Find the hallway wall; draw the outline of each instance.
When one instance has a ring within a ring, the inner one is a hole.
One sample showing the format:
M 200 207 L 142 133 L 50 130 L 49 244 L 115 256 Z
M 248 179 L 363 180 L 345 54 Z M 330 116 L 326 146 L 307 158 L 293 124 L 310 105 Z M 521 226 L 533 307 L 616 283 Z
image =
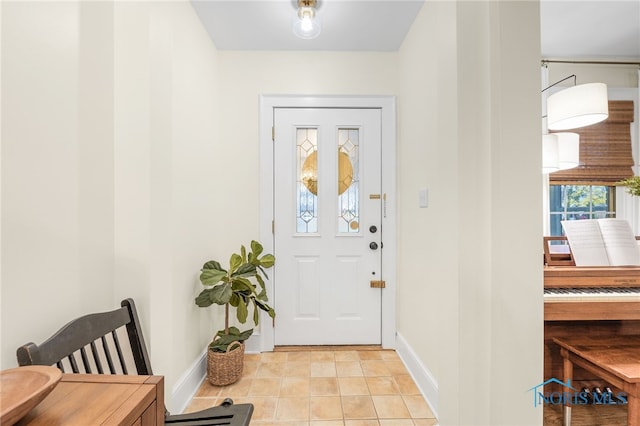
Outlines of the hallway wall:
M 217 144 L 218 86 L 216 50 L 188 2 L 2 2 L 2 351 L 1 368 L 14 367 L 16 347 L 29 341 L 40 342 L 72 318 L 85 313 L 114 309 L 125 296 L 136 299 L 155 373 L 164 375 L 169 409 L 173 387 L 200 354 L 212 331 L 217 315 L 199 310 L 193 300 L 200 288 L 199 269 L 221 243 L 214 233 L 222 203 L 215 192 L 227 174 L 220 175 L 212 162 L 224 148 Z
M 542 265 L 539 248 L 542 231 L 540 198 L 542 191 L 540 169 L 539 39 L 538 2 L 426 2 L 400 50 L 399 135 L 399 192 L 400 206 L 398 332 L 415 352 L 436 383 L 435 407 L 440 425 L 534 425 L 542 422 L 542 411 L 534 409 L 528 389 L 542 381 Z M 417 205 L 419 188 L 429 188 L 429 208 L 420 210 Z

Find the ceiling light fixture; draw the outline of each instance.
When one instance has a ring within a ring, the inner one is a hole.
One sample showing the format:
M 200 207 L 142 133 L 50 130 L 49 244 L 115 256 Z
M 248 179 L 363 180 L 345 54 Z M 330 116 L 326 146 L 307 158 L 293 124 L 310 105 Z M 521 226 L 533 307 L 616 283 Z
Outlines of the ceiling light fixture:
M 297 36 L 304 39 L 312 39 L 317 37 L 321 31 L 321 27 L 316 16 L 317 0 L 297 0 L 298 5 L 297 18 L 294 23 L 293 28 L 293 33 Z
M 551 95 L 547 99 L 547 125 L 549 130 L 567 130 L 592 125 L 607 119 L 608 117 L 608 107 L 607 86 L 603 83 L 593 83 L 576 85 L 576 76 L 572 75 L 544 89 L 543 92 L 561 82 L 573 77 L 574 79 L 574 86 L 565 89 Z

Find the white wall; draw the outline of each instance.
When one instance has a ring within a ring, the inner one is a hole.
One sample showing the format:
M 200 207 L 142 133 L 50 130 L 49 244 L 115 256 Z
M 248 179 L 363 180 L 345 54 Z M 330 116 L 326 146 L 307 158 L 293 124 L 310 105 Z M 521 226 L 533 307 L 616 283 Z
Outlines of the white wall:
M 2 369 L 15 365 L 15 350 L 21 344 L 41 340 L 75 315 L 113 306 L 113 177 L 111 105 L 112 64 L 109 43 L 111 7 L 107 4 L 97 4 L 90 10 L 78 3 L 3 2 L 2 27 L 2 266 Z
M 437 382 L 439 423 L 445 425 L 540 424 L 542 411 L 536 411 L 526 390 L 542 381 L 542 267 L 539 254 L 541 227 L 539 198 L 541 194 L 539 134 L 539 40 L 538 3 L 534 2 L 427 2 L 423 8 L 400 51 L 400 110 L 399 164 L 400 231 L 398 331 L 413 348 Z M 423 210 L 417 208 L 417 189 L 422 186 L 430 189 L 430 208 Z
M 117 3 L 115 7 L 115 167 L 117 171 L 115 182 L 115 273 L 114 290 L 117 299 L 131 295 L 140 299 L 140 309 L 155 372 L 166 376 L 166 390 L 169 395 L 177 380 L 202 351 L 217 324 L 212 324 L 212 317 L 195 306 L 194 299 L 201 288 L 197 278 L 202 264 L 216 254 L 216 247 L 230 244 L 216 232 L 222 227 L 227 175 L 219 170 L 225 154 L 220 142 L 218 125 L 220 109 L 216 50 L 188 2 Z
M 29 341 L 40 342 L 68 320 L 83 313 L 115 308 L 123 297 L 133 297 L 137 302 L 155 373 L 165 375 L 167 402 L 178 378 L 200 354 L 213 329 L 210 318 L 193 304 L 199 289 L 198 270 L 217 244 L 226 245 L 216 234 L 222 202 L 217 198 L 224 176 L 213 169 L 223 156 L 217 137 L 218 116 L 216 50 L 188 2 L 157 3 L 91 2 L 3 2 L 2 27 L 2 85 L 3 89 L 2 166 L 2 368 L 15 366 L 15 348 Z

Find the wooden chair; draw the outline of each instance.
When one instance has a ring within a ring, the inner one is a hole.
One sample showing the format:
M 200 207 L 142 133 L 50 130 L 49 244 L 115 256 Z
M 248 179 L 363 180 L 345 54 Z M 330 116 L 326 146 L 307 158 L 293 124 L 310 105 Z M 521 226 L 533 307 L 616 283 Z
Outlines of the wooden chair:
M 126 299 L 121 302 L 121 308 L 109 312 L 89 314 L 71 321 L 40 345 L 29 343 L 18 348 L 17 353 L 19 366 L 34 365 L 56 365 L 64 372 L 95 374 L 128 374 L 149 375 L 153 374 L 134 300 Z M 226 399 L 222 405 L 210 408 L 194 413 L 179 415 L 170 415 L 166 412 L 165 423 L 179 425 L 249 425 L 253 410 L 253 404 L 233 404 L 232 400 Z M 126 328 L 126 337 L 123 336 Z

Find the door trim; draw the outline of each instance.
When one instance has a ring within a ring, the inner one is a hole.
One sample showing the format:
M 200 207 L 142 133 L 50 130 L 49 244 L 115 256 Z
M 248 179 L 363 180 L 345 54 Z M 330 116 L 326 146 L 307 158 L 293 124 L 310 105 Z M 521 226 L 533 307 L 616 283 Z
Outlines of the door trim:
M 273 181 L 273 146 L 272 135 L 274 108 L 355 108 L 362 109 L 373 108 L 381 110 L 382 167 L 382 191 L 386 196 L 386 214 L 382 217 L 383 240 L 384 246 L 381 263 L 383 278 L 386 282 L 386 288 L 382 290 L 381 313 L 381 340 L 383 348 L 396 349 L 396 267 L 397 261 L 396 222 L 396 101 L 394 96 L 336 96 L 294 95 L 260 95 L 259 137 L 259 159 L 260 163 L 259 178 L 259 230 L 260 240 L 265 248 L 273 251 L 274 243 L 274 236 L 272 232 L 272 220 L 274 216 Z M 274 328 L 270 319 L 264 312 L 260 312 L 261 320 L 259 328 L 247 343 L 247 352 L 273 351 L 274 346 Z M 274 294 L 273 279 L 266 280 L 267 293 L 271 299 Z

